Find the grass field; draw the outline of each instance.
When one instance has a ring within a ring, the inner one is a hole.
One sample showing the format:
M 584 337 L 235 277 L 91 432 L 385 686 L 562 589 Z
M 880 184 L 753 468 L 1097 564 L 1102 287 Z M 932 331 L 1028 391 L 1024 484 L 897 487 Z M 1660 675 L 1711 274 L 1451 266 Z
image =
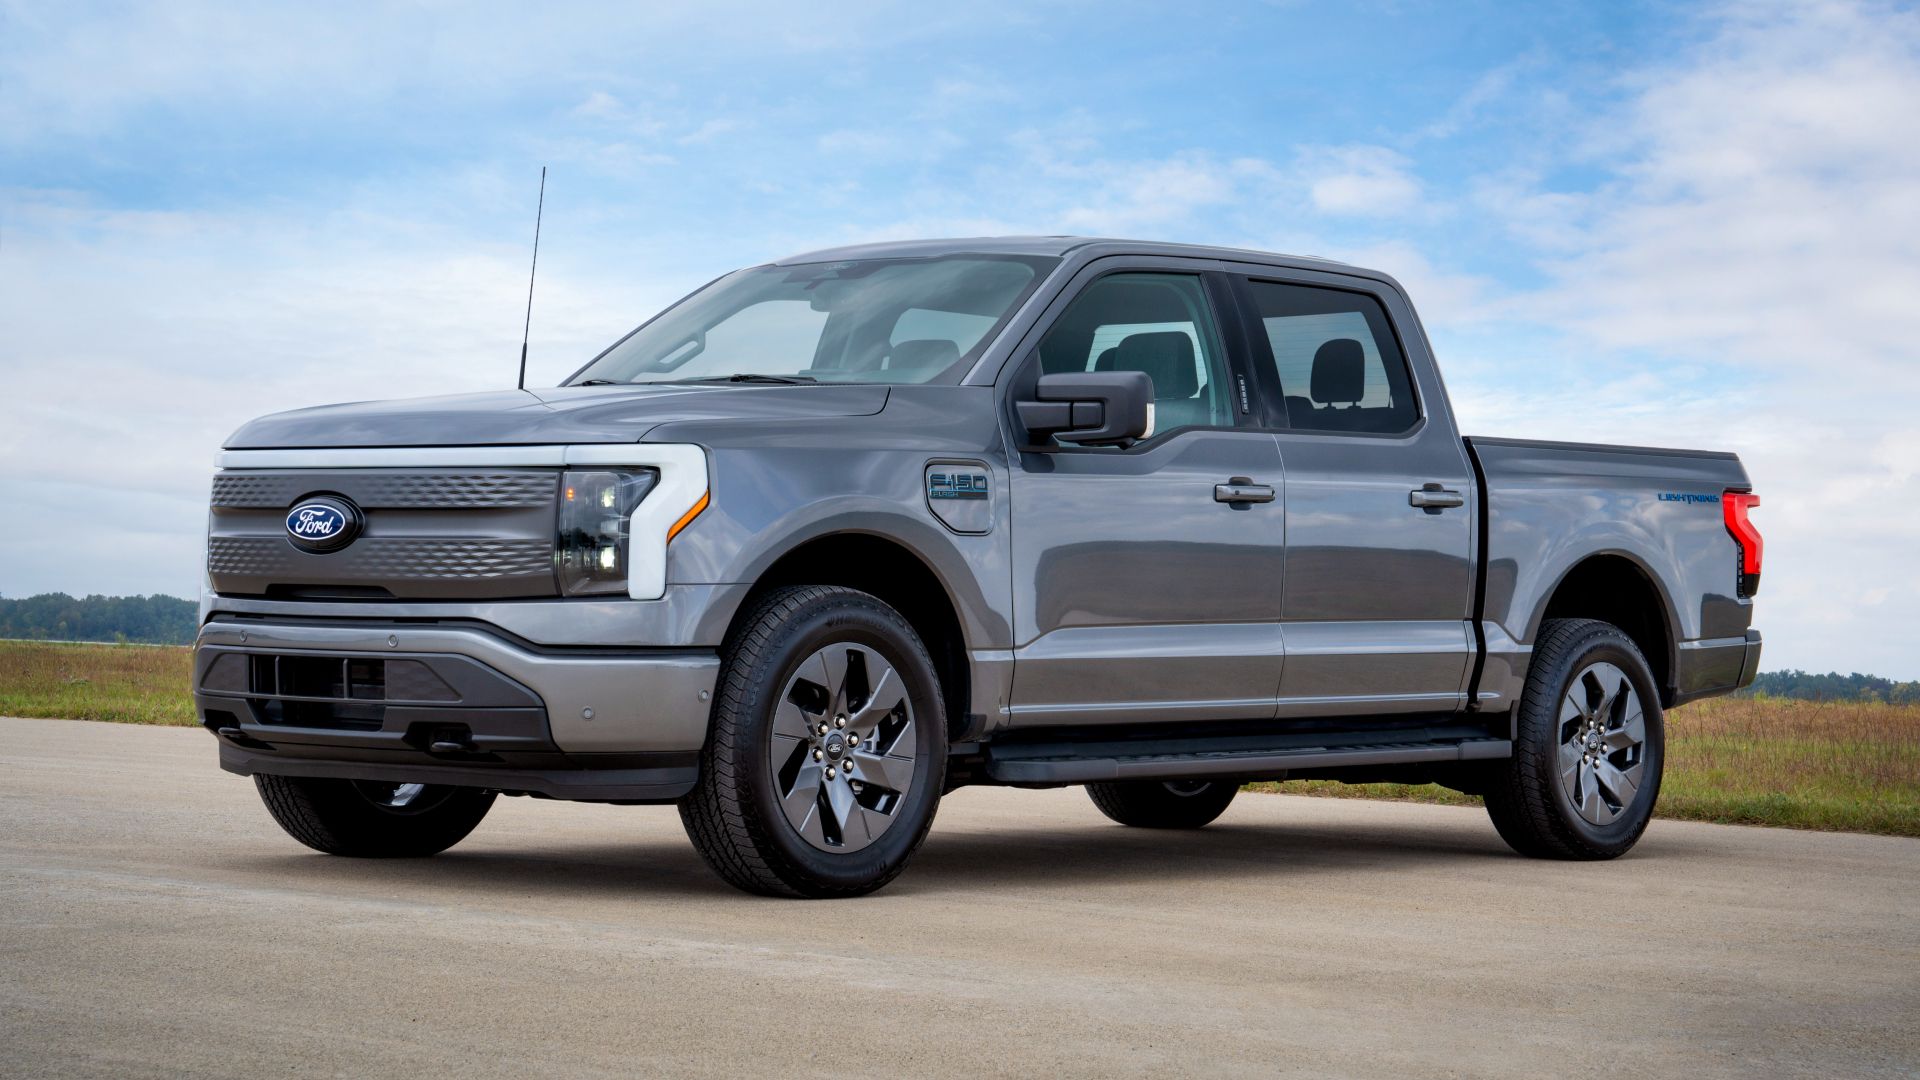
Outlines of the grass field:
M 1686 705 L 1667 714 L 1667 761 L 1656 815 L 1673 819 L 1920 836 L 1920 707 L 1868 703 L 1719 698 Z M 1477 806 L 1480 799 L 1433 785 L 1346 785 L 1322 780 L 1253 785 L 1256 789 L 1333 797 L 1376 798 Z
M 190 652 L 186 647 L 0 641 L 0 715 L 83 719 L 146 724 L 193 725 L 195 720 L 190 697 Z
M 1866 832 L 1920 837 L 1920 707 L 1848 702 L 1810 702 L 1775 699 L 1715 699 L 1683 707 L 1668 715 L 1668 762 L 1658 809 L 1661 817 L 1729 823 Z M 191 725 L 189 653 L 183 648 L 0 641 L 0 715 L 86 719 L 153 724 Z M 1479 799 L 1434 786 L 1346 785 L 1319 780 L 1253 785 L 1254 789 L 1323 796 L 1377 798 L 1471 806 Z

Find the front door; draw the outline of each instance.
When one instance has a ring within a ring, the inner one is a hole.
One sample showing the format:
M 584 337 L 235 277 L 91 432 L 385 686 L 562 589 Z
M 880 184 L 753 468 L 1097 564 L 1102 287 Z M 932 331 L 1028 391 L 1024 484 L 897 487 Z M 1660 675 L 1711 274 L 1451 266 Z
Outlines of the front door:
M 1279 674 L 1283 484 L 1274 434 L 1244 426 L 1240 375 L 1225 353 L 1205 276 L 1143 269 L 1097 275 L 1064 305 L 1029 361 L 1042 371 L 1137 370 L 1148 373 L 1155 386 L 1155 432 L 1131 448 L 1073 448 L 1018 454 L 1011 482 L 1016 641 L 1011 724 L 1037 726 L 1272 717 Z M 1217 501 L 1216 486 L 1236 483 L 1273 492 L 1270 502 Z
M 1409 366 L 1381 296 L 1312 282 L 1240 279 L 1258 373 L 1270 406 L 1286 477 L 1286 565 L 1282 603 L 1286 657 L 1279 690 L 1280 716 L 1414 713 L 1459 708 L 1474 649 L 1471 621 L 1474 479 L 1462 444 L 1445 409 L 1423 409 L 1422 402 L 1444 401 L 1427 356 L 1417 374 Z

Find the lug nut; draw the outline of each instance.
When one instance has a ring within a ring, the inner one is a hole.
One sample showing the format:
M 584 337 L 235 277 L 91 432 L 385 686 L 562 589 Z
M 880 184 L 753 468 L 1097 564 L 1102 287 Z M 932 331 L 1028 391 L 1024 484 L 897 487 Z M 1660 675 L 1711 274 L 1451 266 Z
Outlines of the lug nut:
M 848 722 L 848 718 L 844 715 L 840 715 L 835 718 L 834 723 L 835 727 L 844 728 Z
M 828 733 L 829 728 L 824 722 L 817 727 L 817 734 L 824 736 Z
M 813 758 L 817 761 L 823 759 L 824 755 L 822 750 L 815 748 L 813 751 Z
M 828 766 L 825 771 L 826 778 L 830 780 L 836 778 L 836 771 L 833 766 Z

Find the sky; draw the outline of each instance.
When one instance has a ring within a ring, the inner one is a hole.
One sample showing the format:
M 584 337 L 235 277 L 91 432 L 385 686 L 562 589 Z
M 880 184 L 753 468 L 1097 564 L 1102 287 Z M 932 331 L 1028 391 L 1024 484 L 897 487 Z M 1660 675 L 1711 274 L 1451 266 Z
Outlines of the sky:
M 579 4 L 0 3 L 0 594 L 197 592 L 212 455 L 226 435 L 255 414 L 325 402 L 502 388 L 514 380 L 539 169 L 549 167 L 528 381 L 550 386 L 634 324 L 723 271 L 837 243 L 906 237 L 1068 233 L 1213 243 L 1335 258 L 1390 271 L 1414 296 L 1466 433 L 1737 450 L 1760 491 L 1768 557 L 1756 620 L 1767 636 L 1765 665 L 1920 678 L 1920 215 L 1920 14 L 1912 5 L 1407 2 L 1176 4 L 1101 2 Z

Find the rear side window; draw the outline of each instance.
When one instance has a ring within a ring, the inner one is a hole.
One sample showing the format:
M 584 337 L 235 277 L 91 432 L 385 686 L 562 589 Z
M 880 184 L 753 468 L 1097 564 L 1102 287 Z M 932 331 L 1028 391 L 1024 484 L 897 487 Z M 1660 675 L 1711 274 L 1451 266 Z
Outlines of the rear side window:
M 1291 428 L 1330 432 L 1401 433 L 1412 427 L 1419 417 L 1406 364 L 1380 302 L 1365 294 L 1310 286 L 1251 280 L 1248 287 L 1266 336 Z

